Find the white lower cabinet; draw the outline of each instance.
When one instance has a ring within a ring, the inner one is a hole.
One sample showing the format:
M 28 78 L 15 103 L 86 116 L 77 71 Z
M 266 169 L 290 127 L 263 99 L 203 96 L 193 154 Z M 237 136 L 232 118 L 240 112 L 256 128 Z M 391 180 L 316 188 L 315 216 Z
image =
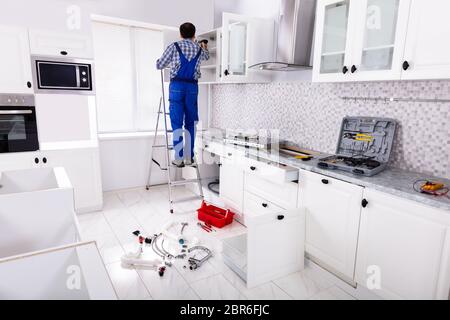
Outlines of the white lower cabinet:
M 23 153 L 6 153 L 0 154 L 0 173 L 3 171 L 12 171 L 32 168 L 35 164 L 34 162 L 37 158 L 40 152 L 25 152 Z
M 99 151 L 96 147 L 89 149 L 76 149 L 42 152 L 42 162 L 45 158 L 45 165 L 53 167 L 63 167 L 66 171 L 69 178 L 74 188 L 75 207 L 78 214 L 102 209 L 103 199 L 102 193 L 101 172 L 99 155 Z
M 386 299 L 448 299 L 450 286 L 450 213 L 425 206 L 419 203 L 403 199 L 366 188 L 364 197 L 367 201 L 367 206 L 362 213 L 358 253 L 356 279 L 359 284 L 374 290 L 376 294 Z
M 0 172 L 5 171 L 24 170 L 33 168 L 48 167 L 62 167 L 65 169 L 74 189 L 75 207 L 77 213 L 82 213 L 100 210 L 103 203 L 100 162 L 98 148 L 89 148 L 87 149 L 74 149 L 20 153 L 0 154 Z
M 244 172 L 235 159 L 236 158 L 221 158 L 220 181 L 220 196 L 228 208 L 234 211 L 238 220 L 242 219 L 243 205 L 244 177 Z
M 363 191 L 362 187 L 344 182 L 317 174 L 301 170 L 299 180 L 299 204 L 306 216 L 306 253 L 313 260 L 347 281 L 353 282 L 355 269 L 356 253 Z
M 304 217 L 299 209 L 286 210 L 255 195 L 245 192 L 244 197 L 245 201 L 244 208 L 246 219 L 247 233 L 223 240 L 223 257 L 226 264 L 247 282 L 247 288 L 252 288 L 283 276 L 302 270 L 304 266 L 304 232 L 305 224 Z

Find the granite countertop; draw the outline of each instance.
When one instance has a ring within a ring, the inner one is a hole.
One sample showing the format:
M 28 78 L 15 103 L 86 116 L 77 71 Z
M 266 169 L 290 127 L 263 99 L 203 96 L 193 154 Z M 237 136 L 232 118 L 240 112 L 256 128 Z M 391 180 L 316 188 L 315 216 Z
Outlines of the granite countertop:
M 423 194 L 416 192 L 413 188 L 414 181 L 425 180 L 439 181 L 450 186 L 450 180 L 442 178 L 429 176 L 420 173 L 407 171 L 392 167 L 389 167 L 384 171 L 372 177 L 358 176 L 343 171 L 322 169 L 317 166 L 318 158 L 322 158 L 329 155 L 321 152 L 315 159 L 306 162 L 298 159 L 281 154 L 272 154 L 266 150 L 248 149 L 238 146 L 228 145 L 234 148 L 244 151 L 247 157 L 257 157 L 287 165 L 300 169 L 306 170 L 354 184 L 394 195 L 403 198 L 415 201 L 436 208 L 446 210 L 450 212 L 450 197 L 437 197 Z M 220 129 L 212 129 L 199 133 L 199 134 L 204 141 L 213 141 L 223 143 L 224 131 Z

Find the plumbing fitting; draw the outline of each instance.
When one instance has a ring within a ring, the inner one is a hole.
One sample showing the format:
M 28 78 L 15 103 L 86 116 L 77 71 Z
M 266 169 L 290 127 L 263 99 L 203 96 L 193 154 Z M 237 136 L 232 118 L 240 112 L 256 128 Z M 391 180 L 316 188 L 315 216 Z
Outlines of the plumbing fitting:
M 198 259 L 194 257 L 190 257 L 188 260 L 190 270 L 194 271 L 201 267 L 206 261 L 212 257 L 212 251 L 209 249 L 205 247 L 201 246 L 196 246 L 191 248 L 187 251 L 190 253 L 197 251 L 201 251 L 207 254 L 202 259 Z

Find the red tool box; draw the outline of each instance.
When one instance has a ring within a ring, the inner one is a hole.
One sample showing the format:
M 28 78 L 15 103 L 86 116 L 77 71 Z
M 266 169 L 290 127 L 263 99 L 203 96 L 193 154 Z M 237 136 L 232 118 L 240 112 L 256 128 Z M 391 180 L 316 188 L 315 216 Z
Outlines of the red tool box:
M 198 209 L 198 219 L 204 222 L 217 228 L 222 228 L 232 223 L 233 221 L 234 213 L 229 210 L 222 209 L 217 207 L 213 205 L 208 205 L 204 200 L 200 209 Z

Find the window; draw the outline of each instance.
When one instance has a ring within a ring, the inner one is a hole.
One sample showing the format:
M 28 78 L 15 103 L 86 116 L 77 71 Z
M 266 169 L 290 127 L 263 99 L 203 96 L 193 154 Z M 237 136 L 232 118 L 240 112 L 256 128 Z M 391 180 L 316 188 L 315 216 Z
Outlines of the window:
M 98 119 L 99 132 L 104 133 L 151 131 L 155 129 L 161 91 L 160 72 L 155 68 L 156 61 L 164 50 L 163 31 L 98 22 L 93 22 L 93 30 L 95 57 L 95 66 L 97 101 Z

